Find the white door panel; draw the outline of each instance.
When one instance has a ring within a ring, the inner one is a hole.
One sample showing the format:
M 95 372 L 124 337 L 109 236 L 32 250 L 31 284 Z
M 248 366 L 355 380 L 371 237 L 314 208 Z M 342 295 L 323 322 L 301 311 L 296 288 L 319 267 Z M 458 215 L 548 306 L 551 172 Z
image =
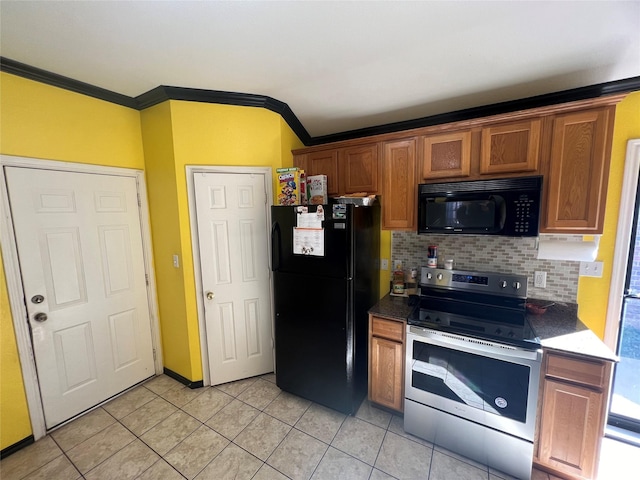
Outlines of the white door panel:
M 34 353 L 47 428 L 51 428 L 154 374 L 153 352 L 136 184 L 132 177 L 54 171 L 14 167 L 5 168 L 21 271 L 32 335 Z M 44 301 L 38 304 L 31 301 L 33 295 L 43 295 Z M 35 320 L 37 312 L 48 316 L 44 322 Z
M 263 175 L 232 173 L 195 173 L 194 178 L 202 282 L 204 291 L 215 295 L 211 300 L 204 298 L 208 351 L 211 382 L 214 385 L 273 371 L 273 356 L 270 281 L 268 258 L 268 233 L 266 195 Z

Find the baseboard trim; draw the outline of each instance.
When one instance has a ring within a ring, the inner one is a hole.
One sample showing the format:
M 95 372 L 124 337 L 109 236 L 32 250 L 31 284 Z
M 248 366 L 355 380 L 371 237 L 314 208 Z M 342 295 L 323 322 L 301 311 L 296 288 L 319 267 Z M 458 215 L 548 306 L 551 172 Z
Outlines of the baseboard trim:
M 3 459 L 32 444 L 35 442 L 33 434 L 0 451 L 0 459 Z
M 192 389 L 200 388 L 204 386 L 203 380 L 196 381 L 192 381 L 173 371 L 165 367 L 163 368 L 164 374 L 183 384 Z

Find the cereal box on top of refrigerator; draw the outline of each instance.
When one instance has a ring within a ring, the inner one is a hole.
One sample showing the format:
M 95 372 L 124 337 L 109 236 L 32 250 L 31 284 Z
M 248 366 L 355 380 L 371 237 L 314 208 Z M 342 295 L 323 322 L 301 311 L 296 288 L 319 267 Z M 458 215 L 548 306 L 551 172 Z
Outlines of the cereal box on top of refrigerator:
M 280 168 L 276 169 L 279 183 L 278 204 L 286 206 L 291 205 L 307 205 L 306 188 L 306 176 L 304 170 L 294 167 L 290 168 Z
M 309 198 L 309 204 L 315 205 L 320 204 L 328 204 L 328 198 L 327 175 L 316 175 L 307 177 L 307 187 Z

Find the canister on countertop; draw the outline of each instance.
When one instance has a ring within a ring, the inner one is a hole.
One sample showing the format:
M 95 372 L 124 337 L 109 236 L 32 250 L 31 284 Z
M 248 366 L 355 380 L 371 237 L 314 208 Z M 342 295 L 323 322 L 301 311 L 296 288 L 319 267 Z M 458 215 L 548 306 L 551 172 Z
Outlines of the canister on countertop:
M 437 268 L 437 246 L 435 245 L 430 245 L 428 248 L 427 266 L 431 268 Z
M 393 272 L 392 289 L 393 294 L 404 294 L 405 289 L 404 274 L 403 270 L 397 270 Z

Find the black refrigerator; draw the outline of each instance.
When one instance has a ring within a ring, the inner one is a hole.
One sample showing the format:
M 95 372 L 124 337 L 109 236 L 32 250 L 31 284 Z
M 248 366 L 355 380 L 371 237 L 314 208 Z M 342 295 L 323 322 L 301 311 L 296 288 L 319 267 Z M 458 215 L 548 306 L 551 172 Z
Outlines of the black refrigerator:
M 305 209 L 295 206 L 272 206 L 272 263 L 274 286 L 275 330 L 275 365 L 276 383 L 283 390 L 347 414 L 354 414 L 367 392 L 368 366 L 368 309 L 379 300 L 380 206 L 358 206 L 350 204 L 310 205 Z

